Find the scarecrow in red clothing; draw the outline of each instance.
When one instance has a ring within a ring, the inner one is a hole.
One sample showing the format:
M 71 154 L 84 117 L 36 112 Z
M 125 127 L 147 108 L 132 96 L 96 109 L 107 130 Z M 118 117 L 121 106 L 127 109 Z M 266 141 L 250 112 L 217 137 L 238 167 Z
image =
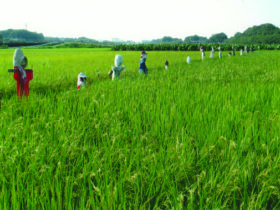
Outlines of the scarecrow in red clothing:
M 29 81 L 33 79 L 33 70 L 31 69 L 26 70 L 25 68 L 27 67 L 28 61 L 27 57 L 23 54 L 23 51 L 19 48 L 18 47 L 15 51 L 13 59 L 14 69 L 8 71 L 10 72 L 14 72 L 14 79 L 17 80 L 17 96 L 21 98 L 23 94 L 23 92 L 26 97 L 29 95 Z

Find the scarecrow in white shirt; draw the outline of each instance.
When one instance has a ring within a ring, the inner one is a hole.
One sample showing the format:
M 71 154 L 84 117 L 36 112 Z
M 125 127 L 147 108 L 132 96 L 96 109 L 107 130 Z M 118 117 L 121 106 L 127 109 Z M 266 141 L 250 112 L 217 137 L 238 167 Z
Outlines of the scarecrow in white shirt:
M 87 81 L 87 77 L 82 71 L 80 74 L 79 72 L 77 84 L 77 89 L 79 90 L 85 88 L 87 85 L 88 87 Z
M 123 61 L 123 57 L 121 55 L 117 55 L 115 56 L 115 60 L 114 62 L 115 66 L 112 66 L 112 70 L 108 72 L 108 75 L 113 78 L 111 79 L 114 80 L 116 78 L 120 78 L 120 75 L 123 70 L 126 70 L 125 66 L 121 66 Z

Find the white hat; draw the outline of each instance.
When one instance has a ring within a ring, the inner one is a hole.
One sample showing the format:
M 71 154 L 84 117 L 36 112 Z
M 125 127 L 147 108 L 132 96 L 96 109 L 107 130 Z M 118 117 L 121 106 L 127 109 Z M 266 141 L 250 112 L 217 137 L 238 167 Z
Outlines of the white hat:
M 115 57 L 115 61 L 114 62 L 116 67 L 122 66 L 121 65 L 123 61 L 123 59 L 122 55 L 116 55 Z
M 82 71 L 80 74 L 79 72 L 78 78 L 87 78 L 87 77 Z
M 191 62 L 191 57 L 189 55 L 187 58 L 187 63 L 190 64 Z
M 87 78 L 87 76 L 82 72 L 80 73 L 79 73 L 78 77 L 77 86 L 78 90 L 80 87 L 85 87 L 86 81 L 83 80 L 82 82 L 81 78 Z

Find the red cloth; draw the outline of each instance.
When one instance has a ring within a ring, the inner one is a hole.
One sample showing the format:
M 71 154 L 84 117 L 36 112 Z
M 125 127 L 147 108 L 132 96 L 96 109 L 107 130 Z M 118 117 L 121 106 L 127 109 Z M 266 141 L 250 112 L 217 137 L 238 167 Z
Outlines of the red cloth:
M 22 75 L 23 74 L 19 70 L 17 66 L 13 67 L 19 71 L 14 72 L 14 79 L 17 80 L 17 96 L 22 98 L 23 92 L 25 96 L 28 96 L 29 94 L 29 81 L 33 79 L 33 70 L 30 69 L 24 70 L 26 74 L 26 76 L 23 80 Z

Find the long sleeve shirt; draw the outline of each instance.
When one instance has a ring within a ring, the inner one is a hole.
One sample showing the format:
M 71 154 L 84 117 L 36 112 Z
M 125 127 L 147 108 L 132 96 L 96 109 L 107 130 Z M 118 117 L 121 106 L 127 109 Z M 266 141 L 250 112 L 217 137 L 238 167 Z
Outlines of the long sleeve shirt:
M 140 65 L 139 70 L 142 70 L 146 75 L 148 73 L 148 69 L 145 63 L 145 59 L 141 59 L 140 61 Z

